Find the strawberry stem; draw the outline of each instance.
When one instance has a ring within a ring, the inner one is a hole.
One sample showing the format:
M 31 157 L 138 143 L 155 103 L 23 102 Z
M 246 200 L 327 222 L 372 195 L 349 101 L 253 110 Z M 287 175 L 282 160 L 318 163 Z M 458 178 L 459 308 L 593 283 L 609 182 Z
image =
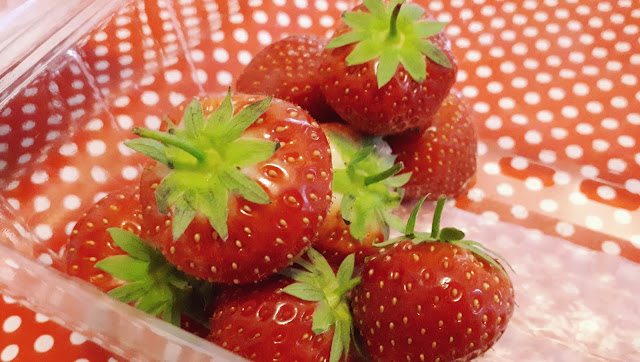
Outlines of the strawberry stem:
M 386 170 L 377 174 L 369 176 L 364 179 L 364 185 L 368 186 L 386 179 L 400 172 L 404 167 L 404 163 L 400 162 L 393 165 L 393 166 Z
M 437 200 L 437 203 L 435 209 L 433 218 L 432 225 L 431 237 L 436 239 L 439 237 L 440 229 L 440 223 L 441 217 L 444 207 L 446 201 L 446 197 L 444 195 L 440 195 Z
M 190 154 L 200 162 L 204 162 L 206 159 L 206 153 L 196 147 L 188 142 L 175 136 L 171 134 L 139 127 L 134 127 L 132 130 L 133 133 L 139 136 L 144 138 L 156 140 L 160 142 L 165 145 L 170 145 L 178 148 Z
M 402 1 L 394 7 L 391 17 L 390 22 L 390 27 L 389 32 L 388 39 L 394 39 L 396 38 L 398 33 L 397 28 L 397 20 L 403 1 Z

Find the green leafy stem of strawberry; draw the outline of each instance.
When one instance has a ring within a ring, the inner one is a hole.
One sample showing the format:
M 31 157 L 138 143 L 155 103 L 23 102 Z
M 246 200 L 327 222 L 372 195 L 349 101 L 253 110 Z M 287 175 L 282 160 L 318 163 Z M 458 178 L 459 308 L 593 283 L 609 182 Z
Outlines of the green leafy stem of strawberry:
M 260 204 L 269 204 L 271 200 L 262 187 L 242 172 L 241 168 L 267 159 L 280 147 L 277 141 L 246 137 L 241 137 L 244 130 L 257 121 L 270 105 L 272 97 L 267 97 L 244 108 L 234 115 L 230 90 L 221 105 L 205 120 L 201 102 L 195 99 L 189 104 L 184 113 L 184 128 L 178 128 L 165 116 L 165 120 L 169 125 L 169 131 L 163 132 L 141 128 L 134 128 L 132 132 L 142 137 L 126 142 L 127 146 L 165 165 L 173 171 L 163 179 L 155 192 L 159 211 L 166 213 L 169 206 L 174 206 L 174 217 L 172 229 L 174 241 L 181 236 L 199 211 L 205 214 L 220 237 L 225 240 L 228 236 L 227 219 L 228 215 L 227 200 L 230 192 L 237 192 L 248 201 Z
M 133 303 L 136 308 L 153 316 L 159 316 L 164 320 L 180 327 L 181 315 L 186 314 L 207 327 L 208 323 L 205 311 L 207 302 L 212 292 L 212 284 L 195 279 L 178 270 L 173 264 L 169 263 L 159 251 L 143 241 L 140 237 L 129 231 L 118 228 L 108 228 L 108 232 L 116 245 L 127 253 L 108 257 L 96 263 L 94 266 L 127 283 L 108 292 L 110 296 L 125 303 Z
M 354 271 L 355 255 L 351 254 L 345 258 L 338 269 L 336 274 L 325 258 L 316 250 L 310 249 L 307 254 L 309 261 L 301 258 L 296 262 L 301 268 L 287 268 L 279 273 L 297 281 L 283 288 L 283 292 L 306 301 L 314 301 L 318 304 L 312 316 L 312 329 L 314 333 L 321 334 L 334 327 L 334 333 L 331 347 L 330 362 L 338 362 L 342 356 L 348 356 L 354 331 L 349 302 L 345 294 L 360 283 L 360 277 L 351 278 Z
M 452 64 L 442 50 L 426 39 L 442 30 L 446 24 L 445 22 L 418 21 L 424 13 L 424 9 L 414 4 L 405 4 L 403 0 L 391 0 L 385 5 L 381 0 L 363 0 L 364 5 L 370 12 L 345 12 L 342 17 L 345 23 L 354 30 L 335 38 L 327 44 L 326 48 L 331 49 L 354 43 L 358 43 L 346 59 L 348 65 L 355 65 L 365 63 L 375 58 L 379 58 L 376 70 L 377 75 L 378 89 L 387 84 L 396 72 L 397 66 L 401 63 L 413 79 L 418 82 L 424 81 L 427 77 L 425 55 L 434 62 L 450 69 Z
M 389 154 L 385 155 L 377 147 L 376 138 L 364 137 L 360 148 L 336 132 L 330 132 L 330 140 L 340 154 L 346 166 L 334 168 L 333 193 L 342 195 L 340 206 L 342 216 L 349 228 L 351 235 L 358 240 L 362 240 L 371 227 L 377 225 L 388 225 L 395 229 L 401 230 L 404 225 L 400 219 L 389 211 L 399 206 L 403 196 L 402 186 L 409 180 L 411 172 L 396 176 L 404 167 L 402 163 L 394 163 L 396 157 Z
M 459 229 L 452 227 L 439 228 L 442 214 L 446 201 L 446 196 L 440 195 L 437 200 L 431 228 L 431 232 L 419 232 L 415 231 L 417 216 L 428 195 L 419 200 L 414 207 L 409 217 L 404 231 L 404 235 L 379 243 L 373 245 L 377 247 L 384 247 L 398 243 L 399 241 L 409 239 L 415 245 L 428 242 L 441 242 L 448 243 L 465 248 L 470 251 L 479 256 L 501 271 L 508 278 L 508 274 L 502 265 L 495 260 L 497 259 L 505 263 L 513 272 L 513 269 L 502 256 L 476 241 L 464 239 L 466 234 Z

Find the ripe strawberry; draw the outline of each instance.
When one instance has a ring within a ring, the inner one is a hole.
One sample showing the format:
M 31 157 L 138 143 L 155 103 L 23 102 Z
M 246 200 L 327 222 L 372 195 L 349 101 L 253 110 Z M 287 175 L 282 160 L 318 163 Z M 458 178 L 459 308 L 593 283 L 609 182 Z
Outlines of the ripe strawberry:
M 514 304 L 514 294 L 510 279 L 500 264 L 487 254 L 488 250 L 475 241 L 462 240 L 465 234 L 454 228 L 439 229 L 439 220 L 445 200 L 442 196 L 437 203 L 431 234 L 414 232 L 415 219 L 424 198 L 415 207 L 408 222 L 405 236 L 383 244 L 398 243 L 385 254 L 373 257 L 365 264 L 361 284 L 353 290 L 352 306 L 356 327 L 364 341 L 366 351 L 376 361 L 465 361 L 481 355 L 501 337 L 513 312 Z
M 103 291 L 107 292 L 127 283 L 95 267 L 96 262 L 111 256 L 127 254 L 126 252 L 116 245 L 107 231 L 110 228 L 120 228 L 128 231 L 136 235 L 140 235 L 142 218 L 139 189 L 137 187 L 133 189 L 127 189 L 109 194 L 93 205 L 76 224 L 71 233 L 65 253 L 66 267 L 68 274 L 90 282 Z
M 272 43 L 261 50 L 244 69 L 237 79 L 236 88 L 239 93 L 271 95 L 298 105 L 307 111 L 319 122 L 334 121 L 340 119 L 326 103 L 319 89 L 322 79 L 318 71 L 322 60 L 321 53 L 327 42 L 327 38 L 309 34 L 303 35 L 293 35 Z
M 212 331 L 207 339 L 244 357 L 254 361 L 328 361 L 351 360 L 349 351 L 351 346 L 352 324 L 351 315 L 345 294 L 359 282 L 359 278 L 351 278 L 354 268 L 354 256 L 345 258 L 336 275 L 325 259 L 316 250 L 310 249 L 308 255 L 311 262 L 302 259 L 298 262 L 305 270 L 294 268 L 285 269 L 283 275 L 274 276 L 256 285 L 245 285 L 224 290 L 215 303 L 211 321 Z
M 141 176 L 141 200 L 143 207 L 145 237 L 153 242 L 172 263 L 185 272 L 198 278 L 221 283 L 234 284 L 258 281 L 289 265 L 309 247 L 316 234 L 316 228 L 325 217 L 330 203 L 332 174 L 329 146 L 323 131 L 307 114 L 291 103 L 269 97 L 258 101 L 254 96 L 242 95 L 233 96 L 229 93 L 226 97 L 203 99 L 204 106 L 196 99 L 184 111 L 184 129 L 171 125 L 166 133 L 143 129 L 134 130 L 143 137 L 126 143 L 131 147 L 159 161 L 144 170 Z
M 99 201 L 78 221 L 71 234 L 65 255 L 68 274 L 89 282 L 117 299 L 134 305 L 138 308 L 154 316 L 158 315 L 166 320 L 202 337 L 208 334 L 208 329 L 197 321 L 203 319 L 198 315 L 205 311 L 204 295 L 199 293 L 205 293 L 209 298 L 211 286 L 194 280 L 187 277 L 170 265 L 158 251 L 149 246 L 138 237 L 141 231 L 142 213 L 138 187 L 109 194 Z
M 323 51 L 324 60 L 319 70 L 325 82 L 321 89 L 327 102 L 345 121 L 363 133 L 378 135 L 395 134 L 414 127 L 426 128 L 456 80 L 457 67 L 448 39 L 440 31 L 446 23 L 426 21 L 427 17 L 421 7 L 415 4 L 403 4 L 399 1 L 389 1 L 386 5 L 380 0 L 369 0 L 343 15 L 343 23 L 338 26 L 333 37 Z
M 440 109 L 433 118 L 433 124 L 425 130 L 411 130 L 398 135 L 387 138 L 393 153 L 397 155 L 399 161 L 404 163 L 408 171 L 413 171 L 409 182 L 405 185 L 406 197 L 413 198 L 419 198 L 426 195 L 428 200 L 435 200 L 440 193 L 450 197 L 458 195 L 469 188 L 475 181 L 477 152 L 477 132 L 470 109 L 460 94 L 454 91 L 444 100 Z
M 356 265 L 360 265 L 366 257 L 379 253 L 383 250 L 371 244 L 385 241 L 389 234 L 389 226 L 403 229 L 402 221 L 390 212 L 401 203 L 403 192 L 402 186 L 410 178 L 410 172 L 400 176 L 394 174 L 402 169 L 402 164 L 394 163 L 395 156 L 391 156 L 389 146 L 379 137 L 374 138 L 364 137 L 345 124 L 333 123 L 326 123 L 321 126 L 330 141 L 334 174 L 332 190 L 333 202 L 324 223 L 318 229 L 319 236 L 313 247 L 324 255 L 332 265 L 339 265 L 346 256 L 352 253 L 356 253 Z

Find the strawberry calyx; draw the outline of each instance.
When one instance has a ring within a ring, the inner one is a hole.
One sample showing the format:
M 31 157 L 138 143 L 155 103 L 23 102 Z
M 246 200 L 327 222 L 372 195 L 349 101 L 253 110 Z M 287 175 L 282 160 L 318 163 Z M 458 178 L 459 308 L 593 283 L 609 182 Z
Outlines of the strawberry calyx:
M 312 329 L 315 334 L 322 334 L 334 327 L 334 332 L 330 356 L 330 362 L 338 362 L 343 355 L 348 356 L 353 334 L 352 317 L 346 293 L 360 283 L 360 277 L 352 278 L 354 270 L 355 255 L 351 254 L 345 258 L 338 269 L 336 274 L 324 257 L 317 250 L 311 249 L 307 253 L 308 261 L 301 257 L 296 263 L 303 269 L 292 267 L 284 269 L 279 273 L 296 281 L 281 290 L 286 293 L 303 300 L 319 302 L 312 317 Z
M 449 243 L 467 249 L 488 262 L 499 270 L 508 277 L 508 274 L 502 265 L 496 261 L 496 259 L 505 263 L 513 272 L 513 268 L 508 263 L 504 257 L 480 243 L 476 241 L 464 239 L 466 234 L 457 228 L 451 227 L 440 228 L 440 221 L 443 209 L 446 202 L 446 196 L 440 195 L 437 200 L 431 227 L 431 232 L 423 232 L 415 231 L 417 216 L 428 195 L 419 200 L 414 207 L 407 221 L 404 231 L 404 235 L 379 243 L 372 244 L 377 247 L 384 247 L 395 244 L 404 240 L 409 240 L 415 245 L 430 242 L 438 242 Z
M 409 181 L 411 173 L 398 174 L 404 167 L 402 163 L 395 163 L 395 156 L 381 150 L 381 139 L 364 137 L 361 141 L 361 145 L 357 145 L 346 138 L 334 132 L 329 132 L 329 140 L 335 150 L 339 155 L 334 163 L 333 193 L 336 198 L 340 198 L 340 211 L 345 222 L 349 227 L 350 233 L 355 239 L 363 240 L 371 226 L 380 226 L 388 233 L 390 227 L 403 230 L 404 224 L 399 218 L 391 213 L 401 202 L 404 194 L 402 186 Z
M 269 204 L 271 200 L 263 188 L 256 182 L 242 172 L 243 168 L 265 160 L 272 156 L 279 146 L 279 142 L 255 138 L 243 137 L 242 133 L 262 116 L 269 106 L 272 98 L 268 97 L 247 106 L 235 114 L 229 91 L 220 106 L 205 119 L 201 102 L 195 98 L 185 109 L 183 119 L 184 128 L 179 128 L 165 117 L 165 121 L 169 124 L 168 130 L 163 132 L 142 128 L 134 128 L 133 133 L 141 137 L 124 143 L 129 147 L 167 166 L 172 171 L 161 181 L 155 192 L 159 212 L 167 213 L 171 207 L 173 215 L 172 233 L 174 240 L 179 239 L 199 211 L 203 213 L 220 237 L 225 241 L 228 236 L 227 220 L 228 214 L 227 203 L 231 193 L 237 193 L 248 201 L 260 204 Z
M 424 9 L 417 4 L 405 4 L 403 0 L 392 0 L 386 4 L 381 0 L 362 0 L 368 12 L 357 11 L 345 12 L 342 16 L 344 23 L 354 30 L 338 36 L 330 41 L 326 47 L 330 49 L 356 43 L 353 49 L 346 59 L 347 65 L 356 65 L 377 59 L 376 70 L 377 83 L 379 88 L 388 83 L 396 72 L 398 65 L 402 64 L 411 77 L 418 82 L 424 81 L 427 77 L 425 56 L 434 62 L 444 67 L 451 68 L 452 64 L 442 50 L 426 39 L 440 32 L 447 23 L 420 20 L 424 13 Z
M 198 313 L 204 312 L 208 297 L 212 288 L 211 284 L 191 277 L 180 271 L 173 265 L 166 260 L 159 250 L 155 249 L 132 232 L 118 228 L 109 228 L 108 231 L 113 240 L 126 254 L 108 257 L 95 263 L 95 267 L 108 273 L 114 277 L 128 283 L 107 292 L 110 296 L 120 301 L 133 304 L 136 308 L 154 316 L 158 316 L 170 323 L 180 327 L 181 315 L 186 314 L 207 327 L 206 315 Z

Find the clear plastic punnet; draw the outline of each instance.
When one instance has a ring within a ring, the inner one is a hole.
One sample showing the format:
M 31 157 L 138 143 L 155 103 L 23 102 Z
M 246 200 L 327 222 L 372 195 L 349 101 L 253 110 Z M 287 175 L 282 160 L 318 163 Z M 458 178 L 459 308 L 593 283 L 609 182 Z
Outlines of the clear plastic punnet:
M 640 7 L 636 1 L 440 1 L 414 0 L 443 22 L 459 64 L 457 87 L 471 104 L 480 134 L 476 183 L 468 192 L 449 202 L 442 219 L 443 226 L 455 226 L 503 256 L 512 266 L 517 308 L 503 338 L 479 360 L 496 361 L 640 361 L 640 44 L 638 37 Z M 65 274 L 63 256 L 70 232 L 84 211 L 109 192 L 136 185 L 145 159 L 123 145 L 137 126 L 159 129 L 164 115 L 189 98 L 220 93 L 233 86 L 237 75 L 262 47 L 289 34 L 308 33 L 330 36 L 342 12 L 352 8 L 357 1 L 309 0 L 112 0 L 0 0 L 0 293 L 80 334 L 126 361 L 234 361 L 243 359 L 220 347 L 110 298 L 93 286 Z M 429 229 L 430 205 L 418 220 L 419 227 Z M 407 216 L 412 205 L 404 205 L 399 213 Z M 0 354 L 4 331 L 0 330 Z

